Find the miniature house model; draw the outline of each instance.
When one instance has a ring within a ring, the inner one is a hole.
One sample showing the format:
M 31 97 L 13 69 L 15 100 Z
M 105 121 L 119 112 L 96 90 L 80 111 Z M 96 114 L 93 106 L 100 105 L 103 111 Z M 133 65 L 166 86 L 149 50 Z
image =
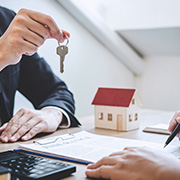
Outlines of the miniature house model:
M 141 102 L 139 98 L 135 89 L 127 89 L 107 88 L 99 88 L 96 94 L 92 103 L 95 107 L 95 127 L 100 128 L 111 129 L 121 131 L 127 131 L 139 128 L 139 126 L 138 111 L 141 104 Z

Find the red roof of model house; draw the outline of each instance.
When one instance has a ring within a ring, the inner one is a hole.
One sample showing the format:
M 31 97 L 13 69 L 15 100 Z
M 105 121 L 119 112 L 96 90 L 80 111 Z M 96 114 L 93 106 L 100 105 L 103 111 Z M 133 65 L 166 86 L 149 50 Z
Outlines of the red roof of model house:
M 97 105 L 113 106 L 128 107 L 129 107 L 131 101 L 134 94 L 136 90 L 134 89 L 127 89 L 109 88 L 99 88 L 96 94 L 92 103 L 92 104 Z

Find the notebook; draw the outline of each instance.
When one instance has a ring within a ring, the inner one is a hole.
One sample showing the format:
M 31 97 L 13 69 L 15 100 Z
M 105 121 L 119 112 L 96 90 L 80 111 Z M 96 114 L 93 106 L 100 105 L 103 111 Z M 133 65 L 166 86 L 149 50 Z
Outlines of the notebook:
M 169 124 L 159 123 L 151 126 L 148 126 L 142 131 L 147 132 L 156 133 L 165 134 L 169 135 L 170 133 L 168 130 Z

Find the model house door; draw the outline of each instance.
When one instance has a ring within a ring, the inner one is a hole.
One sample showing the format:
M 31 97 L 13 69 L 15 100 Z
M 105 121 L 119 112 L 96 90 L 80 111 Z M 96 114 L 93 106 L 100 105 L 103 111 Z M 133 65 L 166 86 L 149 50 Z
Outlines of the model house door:
M 117 130 L 121 131 L 122 129 L 123 124 L 121 123 L 123 123 L 122 118 L 122 114 L 118 114 L 117 117 Z

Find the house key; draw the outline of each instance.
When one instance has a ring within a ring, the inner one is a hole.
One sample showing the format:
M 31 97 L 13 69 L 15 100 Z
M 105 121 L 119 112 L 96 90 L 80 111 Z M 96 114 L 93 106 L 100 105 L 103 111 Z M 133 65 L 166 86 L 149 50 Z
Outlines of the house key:
M 64 71 L 64 63 L 65 55 L 68 54 L 68 49 L 67 45 L 69 42 L 68 37 L 67 36 L 67 41 L 66 45 L 60 45 L 60 44 L 58 41 L 59 46 L 57 48 L 57 53 L 60 57 L 60 72 L 63 73 Z

